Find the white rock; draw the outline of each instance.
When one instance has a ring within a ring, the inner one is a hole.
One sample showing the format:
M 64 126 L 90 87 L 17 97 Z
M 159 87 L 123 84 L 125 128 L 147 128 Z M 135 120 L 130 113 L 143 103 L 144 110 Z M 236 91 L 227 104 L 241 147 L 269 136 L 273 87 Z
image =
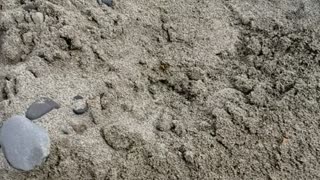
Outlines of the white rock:
M 28 171 L 33 169 L 37 166 L 41 165 L 49 154 L 50 148 L 50 140 L 48 134 L 46 130 L 33 123 L 28 119 L 23 116 L 14 116 L 3 123 L 0 134 L 0 140 L 2 149 L 4 153 L 5 157 L 11 166 L 19 170 Z

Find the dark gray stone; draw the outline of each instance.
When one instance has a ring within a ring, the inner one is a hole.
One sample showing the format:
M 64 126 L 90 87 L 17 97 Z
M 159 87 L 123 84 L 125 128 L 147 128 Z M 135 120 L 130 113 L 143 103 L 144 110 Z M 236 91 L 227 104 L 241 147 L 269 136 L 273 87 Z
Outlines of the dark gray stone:
M 82 96 L 78 95 L 73 98 L 75 100 L 79 100 L 84 99 Z
M 37 119 L 41 117 L 47 113 L 54 109 L 56 109 L 60 108 L 60 105 L 54 101 L 49 98 L 41 98 L 41 99 L 31 104 L 29 108 L 28 108 L 26 113 L 26 117 L 31 120 Z
M 109 6 L 112 6 L 113 2 L 113 0 L 102 0 L 103 3 Z
M 81 96 L 78 95 L 74 97 L 73 100 L 72 106 L 73 108 L 73 112 L 78 115 L 84 114 L 88 109 L 88 106 L 86 100 Z
M 48 134 L 46 130 L 33 123 L 28 119 L 23 116 L 14 116 L 3 123 L 0 134 L 0 143 L 2 147 L 5 157 L 11 166 L 19 170 L 28 171 L 33 169 L 37 166 L 41 165 L 49 154 L 50 148 L 50 140 Z
M 102 3 L 105 4 L 110 7 L 113 5 L 113 0 L 98 0 L 98 2 L 101 6 Z

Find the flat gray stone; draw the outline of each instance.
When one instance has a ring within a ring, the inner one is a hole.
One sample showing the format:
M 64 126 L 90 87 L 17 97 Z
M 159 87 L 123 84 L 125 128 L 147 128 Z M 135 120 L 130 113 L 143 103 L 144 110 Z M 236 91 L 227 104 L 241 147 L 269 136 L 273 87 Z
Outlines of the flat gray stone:
M 102 3 L 105 4 L 110 7 L 111 6 L 113 5 L 113 0 L 97 0 L 100 5 L 102 5 Z
M 37 119 L 41 117 L 51 111 L 51 110 L 60 108 L 60 105 L 51 99 L 49 98 L 41 98 L 41 99 L 31 104 L 29 108 L 28 108 L 26 113 L 26 117 L 31 120 Z
M 113 0 L 102 0 L 103 3 L 109 6 L 112 6 L 113 2 Z
M 28 171 L 33 169 L 37 166 L 39 166 L 44 162 L 50 151 L 50 141 L 49 136 L 46 130 L 37 125 L 33 123 L 28 119 L 23 116 L 14 116 L 9 119 L 3 123 L 0 134 L 0 141 L 4 155 L 7 160 L 11 166 L 19 170 Z

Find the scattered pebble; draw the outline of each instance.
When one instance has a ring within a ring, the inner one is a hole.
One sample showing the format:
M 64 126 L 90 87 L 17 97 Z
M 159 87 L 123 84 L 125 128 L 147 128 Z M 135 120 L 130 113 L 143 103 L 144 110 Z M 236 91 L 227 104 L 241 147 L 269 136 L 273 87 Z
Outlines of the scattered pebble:
M 181 136 L 185 135 L 186 131 L 185 126 L 180 122 L 176 120 L 172 121 L 172 126 L 171 128 L 172 132 L 173 132 L 179 136 L 181 137 Z
M 204 76 L 204 72 L 198 67 L 194 67 L 190 69 L 187 73 L 188 78 L 191 80 L 195 80 L 196 81 L 202 79 Z
M 40 12 L 34 12 L 36 13 L 32 13 L 31 16 L 32 19 L 35 24 L 40 24 L 44 21 L 44 17 L 42 13 Z
M 41 165 L 49 154 L 50 148 L 50 140 L 48 134 L 46 130 L 33 123 L 28 119 L 22 116 L 14 116 L 3 123 L 0 134 L 0 140 L 1 144 L 5 157 L 11 166 L 19 170 L 28 171 L 33 169 L 37 166 Z
M 186 151 L 183 153 L 183 157 L 185 161 L 192 164 L 194 161 L 194 153 L 191 151 Z
M 98 0 L 98 4 L 102 5 L 102 3 L 105 4 L 110 7 L 111 6 L 113 5 L 113 0 Z
M 33 40 L 33 36 L 32 32 L 26 32 L 28 33 L 25 33 L 22 35 L 22 39 L 25 44 L 31 44 Z
M 34 11 L 38 8 L 34 5 L 36 4 L 31 3 L 33 4 L 28 4 L 23 7 L 24 10 L 30 12 L 34 10 Z
M 156 129 L 160 131 L 166 131 L 170 130 L 171 126 L 171 122 L 169 121 L 159 120 L 156 125 Z
M 72 106 L 73 108 L 73 112 L 78 115 L 84 114 L 88 109 L 88 106 L 86 100 L 81 96 L 78 95 L 73 98 L 73 102 Z
M 62 126 L 61 130 L 63 134 L 67 135 L 71 134 L 73 130 L 72 127 L 68 126 Z
M 209 123 L 205 121 L 201 121 L 198 126 L 198 129 L 201 131 L 209 130 L 212 129 L 212 125 Z
M 103 3 L 109 6 L 112 6 L 113 2 L 113 0 L 102 0 Z
M 26 116 L 28 119 L 33 120 L 37 119 L 41 117 L 47 113 L 54 109 L 56 109 L 60 108 L 60 105 L 54 101 L 49 98 L 41 98 L 41 99 L 31 104 L 29 108 L 27 109 Z
M 253 81 L 249 79 L 245 76 L 236 76 L 233 81 L 234 81 L 233 83 L 235 88 L 240 91 L 246 94 L 251 92 L 253 89 L 256 83 Z
M 172 116 L 167 113 L 163 113 L 159 119 L 156 124 L 156 129 L 160 131 L 167 131 L 171 129 L 172 125 Z
M 144 141 L 139 133 L 129 131 L 127 127 L 120 125 L 111 125 L 113 126 L 109 126 L 102 128 L 102 133 L 103 137 L 108 145 L 114 149 L 117 150 L 130 150 L 132 147 L 137 146 L 144 144 Z
M 84 124 L 71 124 L 71 126 L 76 133 L 81 135 L 87 130 L 87 126 Z

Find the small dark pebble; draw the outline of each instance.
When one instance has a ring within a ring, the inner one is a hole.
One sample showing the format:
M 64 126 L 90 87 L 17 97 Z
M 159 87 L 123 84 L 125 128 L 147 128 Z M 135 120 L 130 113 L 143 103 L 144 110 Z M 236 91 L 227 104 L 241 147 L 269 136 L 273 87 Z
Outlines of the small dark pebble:
M 78 95 L 73 98 L 73 102 L 72 106 L 73 108 L 73 112 L 78 115 L 84 114 L 88 109 L 88 106 L 85 99 L 81 96 Z
M 74 97 L 74 100 L 77 100 L 84 99 L 82 96 L 78 95 Z
M 103 3 L 110 7 L 113 5 L 113 0 L 98 0 L 98 3 L 101 5 Z
M 60 105 L 51 99 L 49 98 L 40 98 L 42 99 L 38 100 L 30 105 L 28 109 L 27 108 L 26 116 L 28 119 L 33 120 L 37 119 L 41 117 L 51 111 L 51 110 L 60 108 Z
M 86 108 L 80 109 L 73 109 L 73 112 L 78 115 L 84 114 L 88 109 L 87 106 Z
M 26 5 L 22 8 L 26 11 L 31 12 L 32 10 L 36 10 L 37 8 L 35 4 L 28 4 Z

